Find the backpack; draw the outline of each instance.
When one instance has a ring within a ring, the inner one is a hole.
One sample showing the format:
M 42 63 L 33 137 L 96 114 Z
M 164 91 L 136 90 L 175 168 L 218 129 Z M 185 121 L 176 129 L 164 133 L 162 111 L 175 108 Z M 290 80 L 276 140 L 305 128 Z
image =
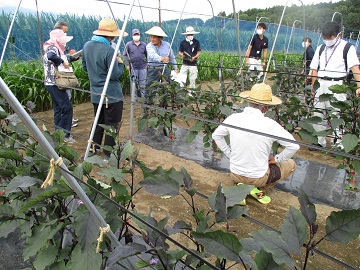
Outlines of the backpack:
M 350 42 L 347 42 L 343 50 L 343 57 L 345 65 L 346 75 L 344 79 L 347 83 L 350 83 L 353 78 L 353 72 L 350 70 L 351 71 L 347 72 L 348 69 L 347 56 L 349 50 L 352 45 Z M 320 57 L 325 48 L 325 44 L 322 44 L 319 51 L 319 60 L 320 62 Z M 320 67 L 321 66 L 318 66 L 318 71 Z

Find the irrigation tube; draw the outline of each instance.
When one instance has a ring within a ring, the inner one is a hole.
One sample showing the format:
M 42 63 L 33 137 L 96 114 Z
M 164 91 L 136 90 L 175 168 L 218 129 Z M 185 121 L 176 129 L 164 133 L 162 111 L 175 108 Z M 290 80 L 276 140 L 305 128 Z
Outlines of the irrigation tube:
M 30 132 L 43 148 L 46 153 L 51 157 L 56 160 L 60 159 L 58 155 L 44 136 L 34 122 L 8 87 L 0 76 L 0 92 L 25 125 L 29 130 Z M 59 165 L 61 173 L 65 178 L 68 182 L 71 187 L 76 193 L 83 202 L 89 211 L 92 216 L 96 219 L 101 227 L 106 227 L 107 223 L 95 207 L 84 191 L 68 170 L 64 163 Z M 107 232 L 109 237 L 116 246 L 120 246 L 121 245 L 112 231 Z
M 279 24 L 274 41 L 274 43 L 272 47 L 271 52 L 268 58 L 268 59 L 272 59 L 272 58 L 274 51 L 276 43 L 281 26 L 282 22 L 285 12 L 286 8 L 288 4 L 289 0 L 287 0 L 282 13 L 281 18 L 279 22 Z M 265 82 L 267 74 L 271 61 L 268 61 L 264 75 L 263 79 L 263 83 Z
M 121 42 L 123 38 L 123 34 L 125 31 L 126 26 L 133 7 L 134 5 L 135 0 L 133 0 L 128 13 L 124 21 L 121 31 L 120 30 L 119 40 L 116 46 L 112 60 L 107 76 L 104 86 L 102 94 L 100 100 L 98 108 L 91 131 L 86 150 L 84 157 L 85 160 L 88 156 L 92 142 L 95 131 L 102 108 L 102 107 L 110 79 L 113 68 L 116 60 L 117 54 L 119 50 Z
M 2 64 L 5 54 L 5 53 L 10 36 L 11 32 L 13 26 L 19 9 L 21 4 L 22 0 L 20 0 L 18 6 L 17 6 L 10 25 L 6 39 L 4 43 L 4 45 L 0 60 L 0 69 L 1 71 Z

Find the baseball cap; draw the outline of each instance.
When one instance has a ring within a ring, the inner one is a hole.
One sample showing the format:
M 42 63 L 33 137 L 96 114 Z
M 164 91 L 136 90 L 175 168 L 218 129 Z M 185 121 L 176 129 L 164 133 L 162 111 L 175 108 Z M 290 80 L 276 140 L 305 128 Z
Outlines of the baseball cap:
M 132 35 L 136 34 L 140 34 L 140 33 L 139 29 L 133 29 L 132 31 Z

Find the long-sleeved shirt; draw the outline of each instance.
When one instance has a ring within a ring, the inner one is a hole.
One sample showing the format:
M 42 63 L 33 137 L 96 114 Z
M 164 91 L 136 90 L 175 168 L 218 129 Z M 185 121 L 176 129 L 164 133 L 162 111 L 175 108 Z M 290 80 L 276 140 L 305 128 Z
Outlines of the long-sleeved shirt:
M 212 137 L 221 151 L 230 159 L 230 171 L 239 175 L 252 178 L 256 178 L 263 177 L 268 169 L 268 161 L 272 145 L 276 141 L 285 148 L 283 151 L 275 156 L 276 162 L 281 162 L 290 159 L 299 149 L 299 145 L 289 142 L 251 133 L 222 125 L 219 126 L 212 135 Z M 230 125 L 248 129 L 267 134 L 273 135 L 295 141 L 292 135 L 279 124 L 275 121 L 269 118 L 264 116 L 260 110 L 252 107 L 246 107 L 242 113 L 235 113 L 226 118 L 223 123 Z M 230 135 L 230 146 L 225 142 L 225 137 Z
M 128 55 L 130 58 L 131 63 L 133 69 L 138 70 L 145 69 L 147 64 L 147 56 L 146 45 L 144 42 L 140 42 L 137 46 L 134 41 L 130 41 L 126 43 L 123 53 L 124 63 L 125 61 L 126 66 L 129 66 L 129 62 Z
M 104 86 L 114 53 L 114 49 L 109 45 L 96 41 L 88 41 L 84 46 L 83 50 L 82 59 L 82 64 L 83 68 L 88 74 L 90 80 L 91 100 L 92 103 L 99 103 Z M 124 64 L 115 62 L 111 75 L 106 94 L 108 97 L 108 103 L 114 103 L 118 102 L 123 99 L 123 95 L 122 90 L 120 83 L 120 77 L 123 73 L 124 69 Z M 115 99 L 110 97 L 115 97 Z
M 44 81 L 44 85 L 54 85 L 56 84 L 55 75 L 55 68 L 57 67 L 64 62 L 62 58 L 61 57 L 59 50 L 54 46 L 49 46 L 47 50 L 45 51 L 43 59 L 44 73 L 45 80 Z
M 175 70 L 177 69 L 177 63 L 172 49 L 171 48 L 169 43 L 165 41 L 161 41 L 161 43 L 160 47 L 154 46 L 151 42 L 147 44 L 146 49 L 147 49 L 148 65 L 151 66 L 161 66 L 165 65 L 165 64 L 161 62 L 162 57 L 169 57 L 170 59 L 169 61 L 172 65 Z

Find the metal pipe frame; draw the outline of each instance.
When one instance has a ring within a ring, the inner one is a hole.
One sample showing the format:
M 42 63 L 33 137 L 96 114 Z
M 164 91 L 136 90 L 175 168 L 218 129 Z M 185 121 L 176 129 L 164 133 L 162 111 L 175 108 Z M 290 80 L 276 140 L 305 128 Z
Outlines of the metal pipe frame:
M 100 114 L 106 93 L 109 83 L 112 71 L 116 61 L 117 53 L 119 50 L 121 42 L 123 38 L 123 34 L 125 31 L 126 26 L 130 16 L 135 0 L 133 0 L 123 24 L 119 37 L 119 41 L 116 46 L 110 66 L 106 79 L 102 93 L 99 103 L 98 109 L 96 113 L 93 125 L 91 131 L 86 150 L 84 157 L 84 160 L 88 157 L 93 138 Z
M 292 30 L 291 28 L 290 36 L 288 42 L 288 44 L 286 52 L 286 57 L 287 55 L 288 54 L 291 41 L 293 35 L 293 31 L 295 27 L 296 22 L 300 22 L 302 26 L 302 21 L 298 20 L 295 20 L 292 25 Z
M 341 27 L 342 31 L 341 29 L 342 35 L 343 37 L 344 33 L 344 29 L 343 22 L 343 17 L 342 13 L 336 11 L 333 13 L 332 20 L 330 21 L 334 21 L 335 15 L 338 14 L 341 16 Z

